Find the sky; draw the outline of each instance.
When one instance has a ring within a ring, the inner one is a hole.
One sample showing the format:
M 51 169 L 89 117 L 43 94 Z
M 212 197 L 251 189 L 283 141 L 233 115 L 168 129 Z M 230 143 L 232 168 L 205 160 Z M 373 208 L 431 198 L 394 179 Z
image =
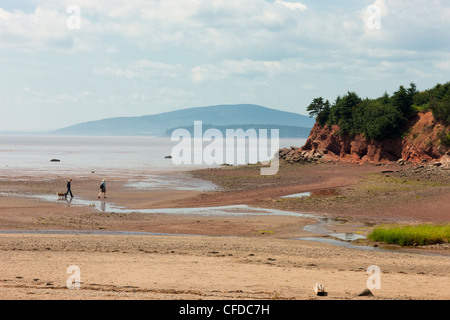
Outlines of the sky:
M 83 122 L 115 117 L 147 115 L 200 106 L 249 103 L 286 111 L 307 115 L 306 108 L 316 96 L 334 101 L 338 95 L 353 91 L 363 98 L 373 98 L 396 91 L 400 85 L 408 86 L 413 81 L 421 91 L 450 80 L 450 0 L 301 0 L 94 0 L 0 0 L 0 131 L 47 131 Z

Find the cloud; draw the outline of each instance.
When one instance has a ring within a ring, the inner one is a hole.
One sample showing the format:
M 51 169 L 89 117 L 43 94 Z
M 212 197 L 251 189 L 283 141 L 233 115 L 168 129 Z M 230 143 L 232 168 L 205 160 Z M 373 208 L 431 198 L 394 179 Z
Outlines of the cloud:
M 275 4 L 287 7 L 288 8 L 291 10 L 297 10 L 304 11 L 308 9 L 307 6 L 299 2 L 288 2 L 279 0 L 275 0 Z
M 175 78 L 179 77 L 182 70 L 182 66 L 178 64 L 174 65 L 151 61 L 144 59 L 131 62 L 126 68 L 102 67 L 97 67 L 93 69 L 93 74 L 95 75 L 112 76 L 122 78 L 130 79 L 137 78 L 143 80 L 166 78 Z
M 245 6 L 241 0 L 133 0 L 128 1 L 110 0 L 86 1 L 78 0 L 33 0 L 37 7 L 30 11 L 0 9 L 0 46 L 33 50 L 58 50 L 96 52 L 101 49 L 112 54 L 119 54 L 125 45 L 141 50 L 159 53 L 168 50 L 179 50 L 184 53 L 200 52 L 206 55 L 224 57 L 228 59 L 266 59 L 277 54 L 280 59 L 301 54 L 305 51 L 321 47 L 328 50 L 331 45 L 341 47 L 345 50 L 375 44 L 381 47 L 398 45 L 398 40 L 415 49 L 419 49 L 421 42 L 413 40 L 415 35 L 433 47 L 443 47 L 443 37 L 448 36 L 450 8 L 444 1 L 433 0 L 424 5 L 423 0 L 401 1 L 375 0 L 370 6 L 362 5 L 335 11 L 323 9 L 320 5 L 312 9 L 301 2 L 283 1 L 245 0 Z M 65 10 L 71 5 L 79 6 L 82 20 L 80 30 L 69 30 L 66 25 L 69 16 Z M 374 17 L 370 7 L 379 8 L 382 33 L 367 28 L 369 18 Z
M 211 64 L 205 64 L 194 67 L 191 71 L 191 78 L 194 83 L 200 83 L 208 81 L 219 81 L 239 77 L 250 80 L 261 79 L 268 79 L 277 77 L 297 75 L 303 71 L 311 71 L 326 70 L 331 64 L 336 65 L 335 63 L 321 64 L 307 64 L 298 59 L 268 60 L 260 60 L 244 59 L 242 60 L 224 60 L 215 65 Z
M 66 23 L 66 17 L 54 9 L 43 9 L 38 5 L 33 12 L 27 13 L 20 11 L 8 12 L 0 7 L 0 46 L 7 47 L 25 47 L 34 49 L 39 48 L 52 47 L 56 48 L 61 47 L 67 47 L 72 45 L 72 41 L 67 32 Z
M 149 50 L 161 48 L 165 46 L 204 49 L 208 46 L 213 50 L 231 49 L 235 44 L 252 42 L 252 38 L 259 42 L 263 34 L 278 33 L 288 28 L 296 28 L 296 18 L 291 13 L 295 11 L 304 11 L 306 6 L 298 2 L 287 2 L 283 1 L 269 2 L 262 0 L 246 0 L 244 6 L 241 0 L 169 0 L 127 1 L 109 0 L 89 1 L 73 0 L 53 1 L 35 0 L 37 5 L 34 11 L 26 13 L 22 11 L 9 12 L 0 8 L 0 43 L 7 43 L 14 47 L 20 43 L 21 47 L 43 50 L 53 50 L 57 47 L 71 49 L 98 50 L 99 43 L 103 44 L 106 50 L 110 50 L 112 44 L 104 41 L 112 36 L 126 39 L 126 43 L 132 43 L 136 46 Z M 67 29 L 67 21 L 70 17 L 66 10 L 71 5 L 80 7 L 81 25 L 80 31 Z
M 63 103 L 74 106 L 81 102 L 87 107 L 98 102 L 97 114 L 146 113 L 176 105 L 196 103 L 206 105 L 245 99 L 299 111 L 298 106 L 307 105 L 312 95 L 323 91 L 332 99 L 346 90 L 382 93 L 389 86 L 415 82 L 419 85 L 448 79 L 450 42 L 450 4 L 447 0 L 389 0 L 347 1 L 337 4 L 331 1 L 257 0 L 25 0 L 0 3 L 0 66 L 3 75 L 0 79 L 0 104 L 10 106 L 10 114 L 20 109 L 39 109 L 51 116 L 42 119 L 53 119 L 53 109 Z M 80 6 L 81 30 L 71 30 L 67 26 L 69 5 Z M 371 4 L 379 8 L 381 30 L 367 28 L 368 8 Z M 126 101 L 133 101 L 133 110 L 125 109 Z

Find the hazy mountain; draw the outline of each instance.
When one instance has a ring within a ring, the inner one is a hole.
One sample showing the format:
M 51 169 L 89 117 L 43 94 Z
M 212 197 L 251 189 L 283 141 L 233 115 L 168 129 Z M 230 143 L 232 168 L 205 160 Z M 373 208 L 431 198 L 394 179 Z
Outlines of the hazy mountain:
M 163 136 L 167 134 L 167 130 L 179 127 L 193 126 L 194 121 L 202 121 L 204 125 L 215 126 L 226 126 L 247 125 L 251 124 L 256 125 L 275 125 L 306 128 L 310 130 L 313 126 L 315 121 L 307 116 L 294 113 L 281 111 L 256 105 L 246 104 L 241 104 L 237 105 L 222 105 L 203 107 L 197 107 L 162 113 L 157 114 L 137 117 L 120 117 L 82 123 L 53 131 L 54 134 L 73 135 L 142 135 Z
M 242 129 L 246 133 L 250 129 L 254 129 L 259 136 L 261 130 L 266 130 L 267 136 L 269 139 L 272 135 L 271 134 L 274 129 L 278 130 L 278 134 L 279 138 L 307 138 L 311 132 L 311 128 L 307 127 L 289 126 L 282 125 L 254 124 L 247 124 L 233 125 L 219 126 L 215 125 L 203 124 L 202 129 L 203 133 L 209 129 L 217 129 L 222 133 L 223 137 L 227 137 L 227 130 L 229 129 L 233 130 Z M 192 137 L 195 134 L 194 129 L 194 125 L 168 129 L 164 136 L 171 137 L 172 133 L 175 129 L 185 129 L 189 131 Z

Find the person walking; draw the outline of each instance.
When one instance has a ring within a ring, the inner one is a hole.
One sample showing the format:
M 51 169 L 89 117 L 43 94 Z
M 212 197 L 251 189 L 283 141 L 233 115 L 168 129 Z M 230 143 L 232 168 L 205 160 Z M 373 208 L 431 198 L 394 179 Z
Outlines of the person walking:
M 103 193 L 104 198 L 106 198 L 106 179 L 103 179 L 101 184 L 100 187 L 101 191 L 98 196 L 99 199 Z
M 69 193 L 70 193 L 71 198 L 73 198 L 73 195 L 71 189 L 71 185 L 72 179 L 69 179 L 67 183 L 67 191 L 65 195 L 65 197 L 66 199 Z

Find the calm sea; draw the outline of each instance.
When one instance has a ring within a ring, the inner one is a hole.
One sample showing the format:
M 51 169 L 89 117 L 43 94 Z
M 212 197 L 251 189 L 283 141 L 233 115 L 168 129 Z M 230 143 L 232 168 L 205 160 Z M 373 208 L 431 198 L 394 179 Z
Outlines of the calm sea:
M 150 174 L 155 172 L 185 170 L 206 167 L 206 165 L 190 164 L 177 165 L 165 157 L 171 155 L 172 150 L 178 143 L 170 140 L 170 138 L 136 137 L 60 136 L 46 136 L 2 135 L 0 139 L 0 175 L 26 175 L 63 174 L 98 171 L 107 172 L 111 175 L 144 172 Z M 280 139 L 279 144 L 280 148 L 292 146 L 302 146 L 307 139 Z M 55 158 L 60 162 L 51 162 Z M 268 159 L 259 159 L 263 162 Z M 205 141 L 204 146 L 209 145 Z

